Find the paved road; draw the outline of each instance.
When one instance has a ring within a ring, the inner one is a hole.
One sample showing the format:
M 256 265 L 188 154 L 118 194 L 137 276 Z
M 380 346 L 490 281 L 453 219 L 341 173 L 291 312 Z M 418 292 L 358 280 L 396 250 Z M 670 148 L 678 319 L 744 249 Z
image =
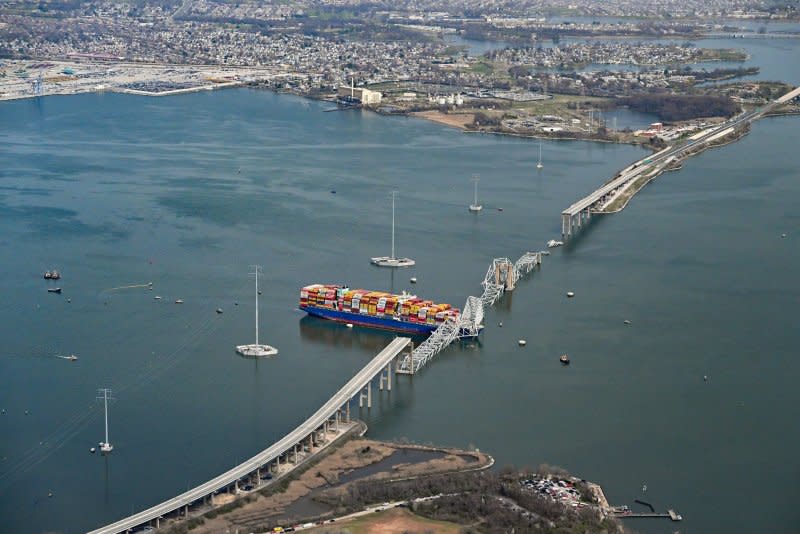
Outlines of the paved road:
M 227 487 L 249 474 L 268 464 L 303 440 L 333 416 L 337 410 L 355 396 L 409 344 L 410 338 L 397 337 L 323 405 L 318 411 L 280 440 L 261 452 L 230 470 L 186 492 L 143 511 L 106 526 L 90 532 L 90 534 L 117 534 L 147 523 L 201 499 L 220 489 Z
M 672 157 L 677 158 L 687 150 L 702 145 L 719 133 L 729 128 L 734 128 L 746 123 L 756 120 L 773 109 L 774 107 L 800 95 L 800 87 L 761 107 L 747 112 L 705 132 L 702 136 L 682 143 L 674 147 L 670 147 L 636 162 L 621 172 L 619 177 L 599 188 L 587 196 L 579 200 L 563 211 L 561 214 L 575 216 L 595 203 L 608 193 L 646 171 L 650 171 L 658 164 Z

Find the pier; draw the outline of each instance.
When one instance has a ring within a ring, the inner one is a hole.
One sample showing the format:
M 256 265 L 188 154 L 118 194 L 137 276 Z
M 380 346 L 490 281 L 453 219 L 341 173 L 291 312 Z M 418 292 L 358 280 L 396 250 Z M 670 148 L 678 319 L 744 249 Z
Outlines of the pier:
M 144 525 L 159 527 L 164 516 L 176 512 L 187 517 L 190 511 L 213 502 L 215 493 L 221 490 L 231 490 L 235 493 L 239 493 L 241 480 L 253 477 L 261 483 L 261 474 L 267 472 L 285 475 L 299 463 L 298 459 L 309 456 L 354 426 L 350 416 L 350 405 L 357 398 L 358 406 L 370 408 L 372 404 L 373 382 L 377 378 L 379 390 L 392 390 L 393 362 L 412 346 L 409 338 L 397 337 L 390 343 L 310 417 L 276 443 L 226 472 L 173 498 L 113 523 L 90 532 L 90 534 L 115 534 L 125 532 Z
M 717 126 L 701 131 L 675 146 L 671 146 L 635 162 L 618 173 L 615 177 L 593 192 L 572 204 L 562 212 L 562 238 L 566 239 L 574 236 L 581 227 L 591 219 L 593 215 L 600 213 L 617 197 L 642 180 L 652 180 L 671 165 L 692 153 L 707 147 L 725 137 L 742 129 L 771 111 L 776 107 L 800 96 L 800 88 L 796 88 L 764 106 L 750 111 Z
M 629 512 L 617 512 L 610 514 L 616 518 L 668 518 L 673 521 L 682 521 L 682 516 L 675 512 L 674 510 L 670 509 L 666 513 L 648 512 L 641 513 Z

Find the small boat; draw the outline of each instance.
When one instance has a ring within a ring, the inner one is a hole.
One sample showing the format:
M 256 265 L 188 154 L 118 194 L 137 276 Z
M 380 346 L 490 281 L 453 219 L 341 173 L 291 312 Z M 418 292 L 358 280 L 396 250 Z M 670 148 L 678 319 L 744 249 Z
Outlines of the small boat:
M 567 297 L 570 298 L 574 297 L 574 292 L 570 291 L 569 290 L 566 294 Z
M 160 300 L 163 298 L 160 296 L 156 295 L 154 298 L 154 300 Z
M 560 362 L 564 365 L 568 365 L 570 364 L 570 360 L 568 355 L 566 354 L 562 354 L 559 359 Z
M 550 239 L 547 243 L 548 248 L 554 248 L 556 247 L 563 246 L 564 243 L 562 241 L 554 240 Z
M 217 314 L 222 314 L 223 312 L 222 308 L 217 308 L 216 311 Z
M 417 283 L 417 278 L 415 277 L 411 277 L 410 279 L 410 283 L 415 284 L 413 283 Z
M 474 198 L 473 202 L 469 207 L 469 211 L 473 212 L 477 212 L 482 210 L 482 206 L 478 202 L 478 194 L 477 190 L 479 178 L 476 174 L 472 179 L 474 183 Z
M 185 302 L 181 299 L 176 299 L 175 302 L 177 304 L 182 304 Z
M 549 256 L 551 253 L 547 250 L 542 250 L 544 251 L 540 251 L 540 254 L 544 256 Z
M 51 279 L 56 280 L 57 280 L 61 278 L 60 273 L 56 270 L 55 270 L 51 272 Z
M 380 267 L 390 267 L 392 268 L 407 267 L 415 265 L 415 260 L 408 258 L 397 258 L 395 255 L 395 201 L 396 191 L 392 191 L 392 223 L 391 256 L 377 257 L 371 258 L 371 263 Z
M 52 273 L 50 271 L 46 271 L 44 274 L 44 279 L 52 279 Z
M 247 357 L 266 357 L 278 355 L 278 349 L 272 346 L 264 344 L 260 344 L 259 339 L 259 312 L 258 297 L 261 293 L 258 289 L 258 279 L 260 272 L 260 266 L 255 266 L 254 274 L 255 278 L 255 343 L 251 344 L 236 346 L 235 350 L 239 355 Z
M 57 288 L 48 288 L 47 291 L 51 293 L 55 293 L 60 294 L 62 291 L 63 290 L 59 287 L 55 287 Z
M 631 323 L 631 321 L 629 320 L 624 320 L 624 324 L 626 325 L 630 325 Z
M 541 169 L 543 168 L 542 159 L 542 142 L 540 138 L 539 145 L 539 158 L 538 162 L 536 166 L 537 169 Z
M 526 341 L 525 339 L 520 339 L 518 342 L 519 346 L 525 346 L 527 342 Z

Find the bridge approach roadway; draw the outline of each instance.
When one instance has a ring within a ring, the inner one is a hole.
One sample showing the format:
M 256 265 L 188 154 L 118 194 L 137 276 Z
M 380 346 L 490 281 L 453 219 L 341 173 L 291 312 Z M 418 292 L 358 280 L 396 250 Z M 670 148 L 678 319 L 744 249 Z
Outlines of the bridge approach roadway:
M 288 462 L 290 453 L 294 452 L 296 461 L 298 448 L 307 442 L 310 452 L 320 437 L 321 432 L 327 434 L 328 430 L 338 430 L 339 421 L 350 421 L 350 402 L 358 395 L 359 406 L 363 406 L 365 399 L 368 407 L 371 406 L 372 390 L 371 381 L 380 375 L 380 389 L 384 389 L 385 384 L 391 391 L 392 377 L 392 363 L 411 342 L 409 338 L 397 337 L 390 343 L 310 417 L 276 443 L 226 472 L 188 491 L 145 510 L 93 531 L 88 534 L 115 534 L 129 531 L 143 525 L 148 525 L 153 521 L 157 523 L 164 516 L 183 508 L 188 512 L 189 507 L 210 497 L 219 490 L 237 486 L 241 479 L 271 466 L 274 461 L 279 465 L 282 457 Z
M 608 198 L 621 188 L 625 187 L 641 176 L 648 173 L 657 174 L 662 171 L 667 164 L 681 157 L 689 150 L 694 150 L 718 139 L 760 118 L 771 111 L 776 107 L 800 96 L 800 86 L 762 107 L 744 113 L 715 127 L 704 130 L 675 146 L 671 146 L 636 162 L 624 169 L 614 178 L 590 194 L 574 203 L 562 212 L 562 238 L 568 238 L 597 212 L 597 206 L 606 202 Z

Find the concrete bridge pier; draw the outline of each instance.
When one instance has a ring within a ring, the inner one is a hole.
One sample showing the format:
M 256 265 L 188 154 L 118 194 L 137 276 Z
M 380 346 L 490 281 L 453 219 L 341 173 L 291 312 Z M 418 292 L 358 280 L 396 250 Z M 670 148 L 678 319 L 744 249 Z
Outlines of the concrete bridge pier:
M 392 366 L 390 362 L 385 369 L 381 371 L 379 383 L 379 389 L 382 391 L 384 388 L 384 383 L 385 383 L 388 391 L 391 391 L 392 387 Z M 385 370 L 385 375 L 383 374 Z
M 359 408 L 363 408 L 364 404 L 365 397 L 367 401 L 367 408 L 371 408 L 371 381 L 366 384 L 365 388 L 360 391 L 359 396 Z M 366 389 L 366 394 L 365 392 Z

